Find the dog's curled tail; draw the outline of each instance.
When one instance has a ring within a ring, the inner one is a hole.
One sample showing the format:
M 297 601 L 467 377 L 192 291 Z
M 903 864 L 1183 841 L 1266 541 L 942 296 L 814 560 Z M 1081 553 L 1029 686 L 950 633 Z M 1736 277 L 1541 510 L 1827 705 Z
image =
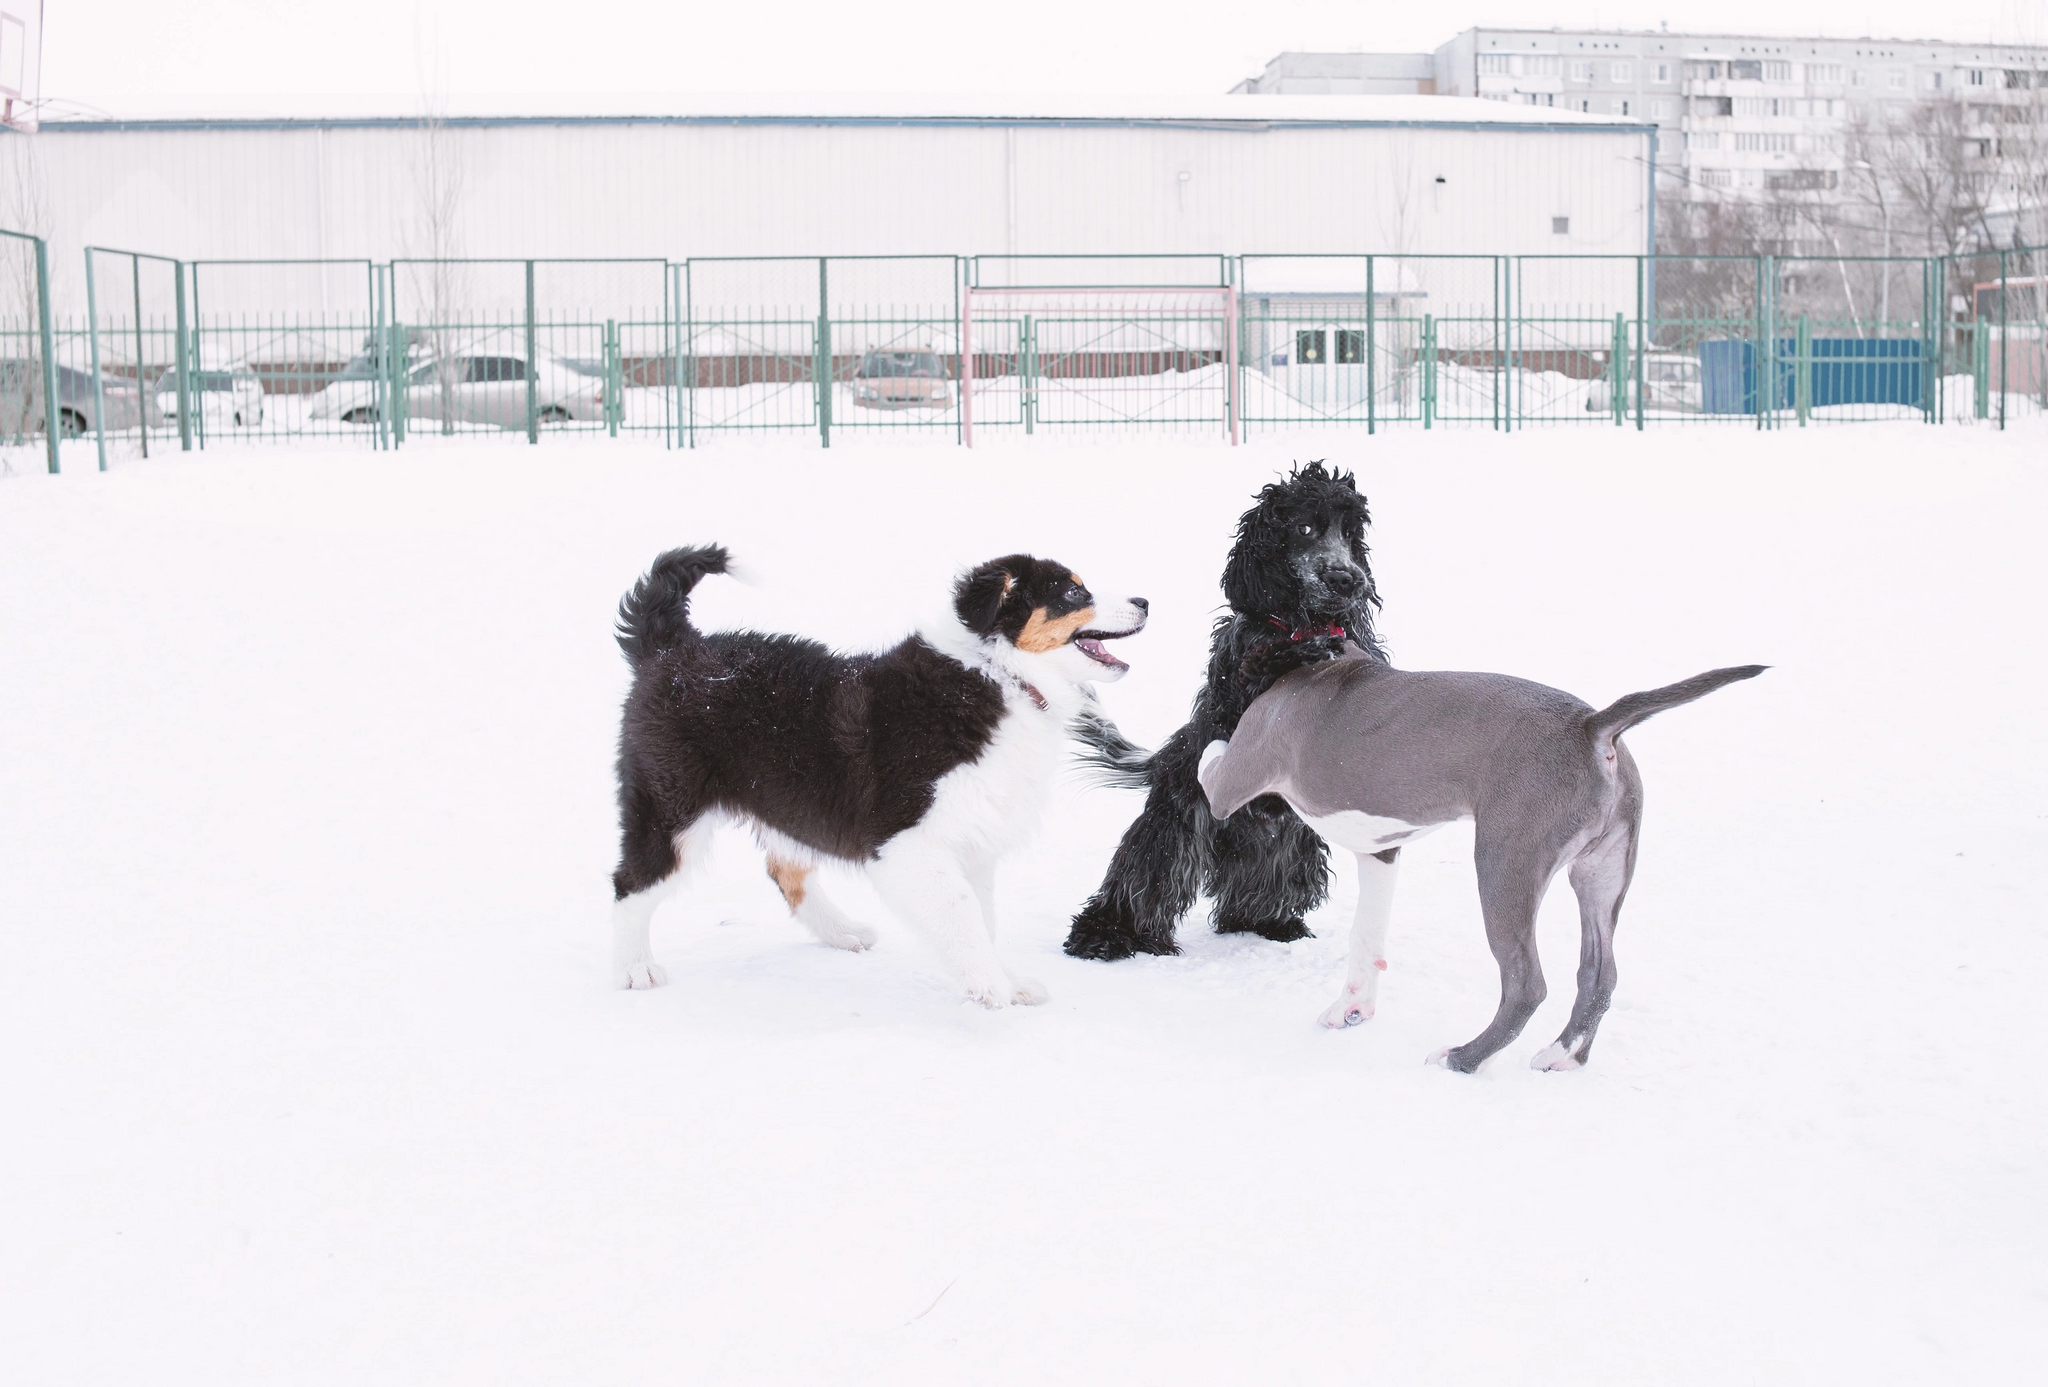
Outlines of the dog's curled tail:
M 660 555 L 619 604 L 615 637 L 629 662 L 637 667 L 663 649 L 672 648 L 697 634 L 688 621 L 688 602 L 693 588 L 705 577 L 729 571 L 729 552 L 720 544 L 673 549 Z
M 1148 788 L 1152 753 L 1130 741 L 1091 698 L 1071 723 L 1071 729 L 1083 747 L 1077 758 L 1089 771 L 1088 778 L 1107 788 Z
M 1624 696 L 1606 708 L 1588 715 L 1586 725 L 1596 746 L 1609 745 L 1628 729 L 1658 713 L 1692 702 L 1728 684 L 1756 677 L 1770 667 L 1763 665 L 1746 665 L 1715 669 L 1669 685 Z

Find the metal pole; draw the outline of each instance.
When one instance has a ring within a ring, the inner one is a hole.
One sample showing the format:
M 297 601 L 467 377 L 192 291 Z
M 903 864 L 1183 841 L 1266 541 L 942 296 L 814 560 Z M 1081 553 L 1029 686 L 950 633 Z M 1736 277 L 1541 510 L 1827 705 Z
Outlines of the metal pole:
M 828 258 L 820 257 L 818 262 L 819 284 L 819 313 L 817 322 L 815 375 L 817 392 L 817 411 L 822 447 L 829 448 L 830 440 L 832 393 L 832 369 L 828 285 Z
M 2002 432 L 2006 426 L 2006 398 L 2010 382 L 2008 371 L 2008 320 L 2009 276 L 2007 252 L 2001 251 L 1999 255 L 1999 377 L 1999 428 Z
M 47 466 L 51 474 L 59 474 L 61 462 L 60 438 L 62 426 L 57 387 L 56 364 L 54 360 L 54 338 L 50 309 L 47 246 L 42 238 L 33 238 L 38 304 L 38 322 L 42 359 Z
M 139 270 L 140 256 L 130 254 L 136 347 L 135 378 L 141 453 L 145 459 L 149 456 L 147 428 L 147 399 L 144 375 L 146 350 L 142 319 Z
M 107 470 L 104 421 L 105 407 L 97 326 L 96 293 L 93 257 L 93 252 L 89 247 L 85 253 L 88 303 L 90 358 L 95 417 L 93 421 L 99 470 L 103 472 Z
M 538 420 L 537 383 L 538 365 L 535 353 L 536 341 L 535 312 L 535 275 L 534 260 L 525 260 L 525 383 L 527 432 L 530 444 L 538 445 Z
M 1639 432 L 1643 430 L 1645 421 L 1645 406 L 1644 359 L 1648 349 L 1646 333 L 1645 318 L 1653 258 L 1645 256 L 1637 260 L 1637 315 L 1633 362 L 1633 375 L 1636 393 L 1635 410 L 1635 424 Z M 1625 332 L 1622 344 L 1625 350 L 1630 346 Z
M 1228 288 L 1226 296 L 1227 341 L 1226 386 L 1226 408 L 1228 415 L 1231 446 L 1238 446 L 1240 438 L 1238 379 L 1239 363 L 1238 325 L 1239 321 L 1238 288 L 1233 284 Z
M 1368 254 L 1366 261 L 1367 300 L 1366 307 L 1366 342 L 1367 420 L 1369 437 L 1376 432 L 1376 319 L 1375 296 L 1375 259 Z
M 176 318 L 175 365 L 181 451 L 190 451 L 192 447 L 191 431 L 190 382 L 188 373 L 186 296 L 184 262 L 174 260 Z
M 960 335 L 959 348 L 960 370 L 960 406 L 961 440 L 963 445 L 971 449 L 973 445 L 972 413 L 971 401 L 974 372 L 973 349 L 971 332 L 972 288 L 971 283 L 960 296 Z

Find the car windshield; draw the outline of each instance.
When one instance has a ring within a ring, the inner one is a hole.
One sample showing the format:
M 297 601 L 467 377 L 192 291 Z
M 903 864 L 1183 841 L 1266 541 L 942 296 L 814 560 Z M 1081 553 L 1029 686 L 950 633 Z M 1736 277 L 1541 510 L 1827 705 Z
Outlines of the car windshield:
M 1690 361 L 1661 361 L 1648 363 L 1648 373 L 1651 379 L 1668 382 L 1682 382 L 1692 379 L 1696 372 L 1696 364 Z
M 192 392 L 232 392 L 235 387 L 235 379 L 232 373 L 223 371 L 198 371 L 187 374 L 187 389 Z M 176 370 L 169 370 L 159 377 L 156 387 L 159 393 L 174 392 L 179 388 Z
M 368 380 L 377 378 L 379 371 L 379 359 L 370 353 L 363 353 L 352 358 L 331 378 L 335 380 Z
M 569 358 L 557 358 L 558 364 L 573 372 L 587 377 L 600 378 L 605 375 L 605 366 L 602 361 L 596 360 Z M 542 365 L 547 364 L 543 358 Z
M 857 371 L 858 376 L 870 378 L 889 377 L 943 378 L 943 372 L 936 354 L 928 352 L 869 352 L 863 359 Z

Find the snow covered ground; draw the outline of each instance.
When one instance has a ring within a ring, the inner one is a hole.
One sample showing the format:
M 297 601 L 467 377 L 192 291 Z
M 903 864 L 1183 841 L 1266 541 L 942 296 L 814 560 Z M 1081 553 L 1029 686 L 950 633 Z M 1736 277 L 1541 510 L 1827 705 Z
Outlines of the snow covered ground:
M 2048 1342 L 2040 981 L 2048 972 L 2042 433 L 1874 425 L 1848 429 L 1359 433 L 1255 442 L 1023 440 L 984 448 L 736 442 L 685 455 L 616 441 L 418 440 L 401 453 L 277 446 L 0 479 L 0 1378 L 11 1383 L 2002 1383 L 2032 1380 Z M 787 919 L 749 843 L 722 839 L 713 870 L 655 922 L 672 986 L 646 994 L 606 986 L 611 747 L 625 670 L 608 633 L 616 597 L 662 546 L 722 539 L 764 584 L 707 583 L 697 617 L 881 644 L 938 604 L 956 566 L 1026 547 L 1154 604 L 1110 708 L 1143 741 L 1176 725 L 1199 674 L 1228 528 L 1254 488 L 1295 456 L 1355 465 L 1371 498 L 1388 640 L 1405 666 L 1503 669 L 1601 702 L 1716 665 L 1764 660 L 1770 673 L 1630 733 L 1649 791 L 1643 855 L 1619 934 L 1619 1000 L 1583 1073 L 1528 1071 L 1569 1008 L 1577 928 L 1562 884 L 1542 917 L 1551 999 L 1526 1034 L 1477 1077 L 1422 1067 L 1427 1052 L 1477 1033 L 1496 997 L 1463 830 L 1440 833 L 1407 855 L 1378 1019 L 1342 1034 L 1313 1024 L 1339 986 L 1349 874 L 1296 946 L 1215 937 L 1198 911 L 1180 957 L 1094 965 L 1059 953 L 1068 915 L 1094 885 L 1137 797 L 1073 784 L 998 883 L 1008 959 L 1052 989 L 1050 1006 L 988 1013 L 966 1003 L 855 879 L 836 889 L 883 937 L 865 957 L 824 949 Z

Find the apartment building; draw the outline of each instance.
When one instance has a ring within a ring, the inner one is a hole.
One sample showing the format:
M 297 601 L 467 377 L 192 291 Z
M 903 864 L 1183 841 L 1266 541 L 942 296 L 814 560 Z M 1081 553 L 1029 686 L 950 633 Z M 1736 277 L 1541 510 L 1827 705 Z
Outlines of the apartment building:
M 1824 196 L 1848 178 L 1868 175 L 1852 132 L 1910 128 L 1918 110 L 1940 102 L 1956 109 L 1967 152 L 2004 177 L 2035 177 L 1998 160 L 2017 141 L 2048 137 L 2048 47 L 1860 38 L 1803 38 L 1654 31 L 1470 28 L 1433 51 L 1425 78 L 1416 54 L 1283 53 L 1235 91 L 1258 93 L 1335 90 L 1346 80 L 1411 81 L 1403 90 L 1629 117 L 1657 124 L 1660 185 L 1692 200 L 1773 193 Z

